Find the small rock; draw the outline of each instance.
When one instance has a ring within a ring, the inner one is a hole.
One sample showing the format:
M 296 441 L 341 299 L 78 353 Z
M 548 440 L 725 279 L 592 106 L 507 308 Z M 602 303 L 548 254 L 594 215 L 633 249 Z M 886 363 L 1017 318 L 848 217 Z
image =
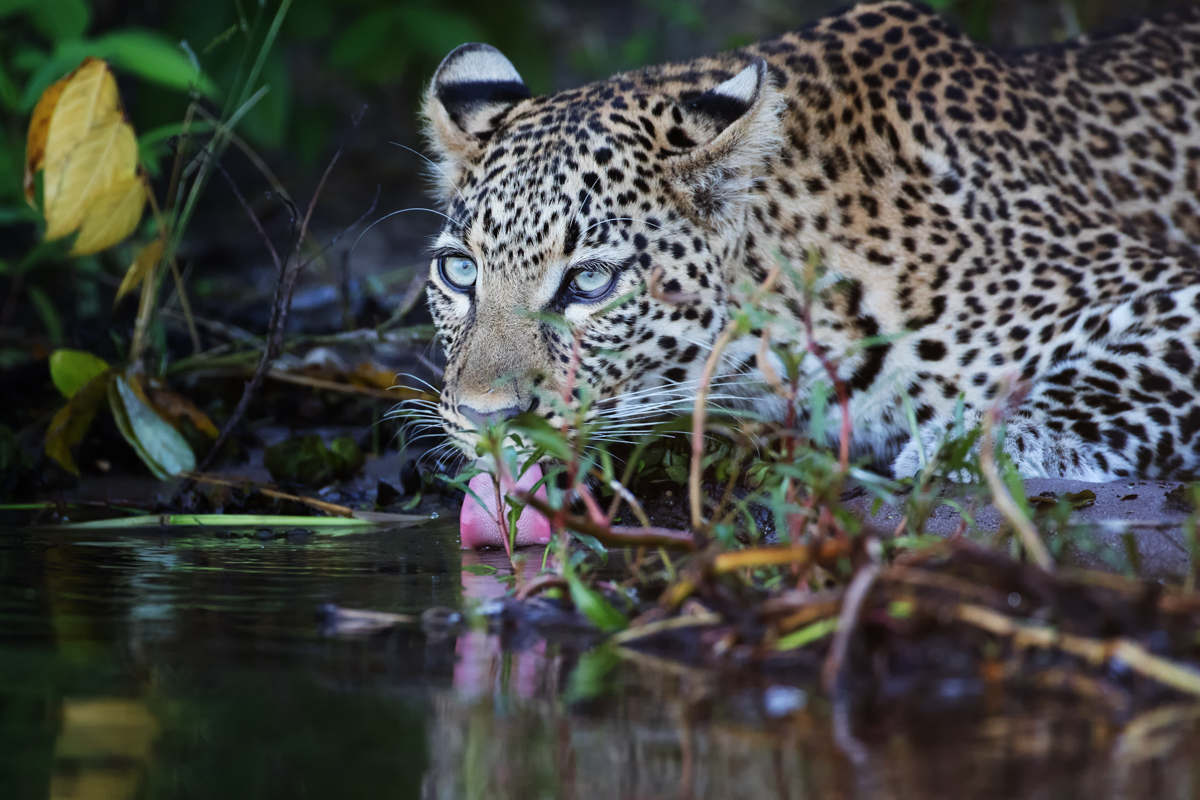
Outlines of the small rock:
M 377 492 L 375 502 L 376 508 L 385 508 L 398 502 L 402 497 L 401 492 L 383 480 L 379 480 L 377 487 Z
M 769 687 L 764 691 L 763 700 L 764 710 L 767 715 L 773 718 L 785 717 L 806 707 L 807 701 L 807 693 L 803 690 L 796 687 L 783 685 L 774 685 Z

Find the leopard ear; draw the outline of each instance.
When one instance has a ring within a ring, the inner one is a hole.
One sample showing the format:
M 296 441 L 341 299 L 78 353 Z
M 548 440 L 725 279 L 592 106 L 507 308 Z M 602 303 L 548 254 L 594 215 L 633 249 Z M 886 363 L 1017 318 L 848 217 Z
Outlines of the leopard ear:
M 780 117 L 783 105 L 779 92 L 771 85 L 768 67 L 764 60 L 758 59 L 732 78 L 706 92 L 681 101 L 688 131 L 676 137 L 676 143 L 684 147 L 683 153 L 673 160 L 672 171 L 677 185 L 683 189 L 686 199 L 699 218 L 716 226 L 735 223 L 765 162 L 778 150 L 780 138 Z
M 436 71 L 425 95 L 423 112 L 427 122 L 427 133 L 448 175 L 455 175 L 462 162 L 481 151 L 497 127 L 505 112 L 519 101 L 529 97 L 530 93 L 519 73 L 500 51 L 488 44 L 472 43 L 459 46 L 448 55 Z

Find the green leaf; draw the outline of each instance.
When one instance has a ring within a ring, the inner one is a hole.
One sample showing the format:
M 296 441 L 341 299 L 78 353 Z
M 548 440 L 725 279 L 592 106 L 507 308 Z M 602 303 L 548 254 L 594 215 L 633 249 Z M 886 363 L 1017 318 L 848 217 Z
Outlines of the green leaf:
M 219 97 L 220 93 L 215 84 L 198 69 L 180 46 L 163 35 L 153 31 L 133 29 L 122 29 L 94 40 L 92 44 L 98 51 L 96 55 L 107 58 L 117 69 L 132 73 L 148 81 L 183 92 L 189 91 L 193 86 L 204 95 L 213 98 Z
M 77 67 L 87 56 L 95 56 L 109 62 L 118 70 L 134 74 L 144 80 L 185 92 L 193 83 L 203 95 L 215 98 L 221 94 L 211 80 L 197 71 L 184 52 L 160 34 L 133 29 L 116 32 L 94 40 L 64 42 L 57 47 L 53 55 L 38 66 L 26 81 L 20 104 L 22 111 L 31 111 L 45 89 Z
M 568 568 L 565 575 L 572 601 L 579 611 L 602 632 L 609 633 L 624 629 L 628 623 L 627 619 L 600 594 L 586 585 L 576 574 L 573 569 Z
M 568 703 L 572 703 L 590 699 L 605 694 L 611 683 L 609 677 L 613 671 L 621 662 L 621 658 L 611 646 L 602 645 L 582 655 L 568 680 L 565 698 Z
M 29 18 L 35 28 L 56 43 L 81 39 L 90 23 L 90 9 L 85 0 L 39 0 L 28 7 Z
M 49 363 L 52 380 L 63 396 L 69 399 L 86 384 L 96 377 L 109 370 L 109 365 L 102 359 L 85 351 L 65 349 L 58 349 L 51 354 Z
M 334 42 L 329 54 L 329 63 L 338 67 L 347 67 L 358 70 L 383 55 L 392 37 L 396 22 L 395 10 L 387 7 L 380 7 L 359 16 L 339 34 Z
M 335 472 L 339 478 L 350 477 L 360 470 L 365 462 L 365 457 L 361 449 L 352 437 L 345 436 L 334 438 L 330 445 L 331 452 L 340 459 L 340 464 L 335 463 Z
M 16 86 L 8 74 L 7 69 L 4 63 L 0 60 L 0 104 L 5 110 L 14 111 L 18 110 L 20 105 L 20 93 Z
M 810 624 L 776 641 L 776 649 L 782 651 L 796 649 L 816 641 L 832 633 L 836 630 L 838 623 L 838 617 L 831 617 Z
M 495 575 L 499 570 L 494 566 L 483 564 L 462 565 L 462 571 L 477 576 L 486 576 Z
M 688 468 L 680 464 L 673 464 L 666 467 L 666 472 L 669 478 L 676 483 L 682 485 L 687 483 L 689 478 L 689 472 Z
M 154 475 L 163 480 L 189 470 L 194 470 L 196 465 L 194 453 L 180 433 L 154 411 L 124 377 L 114 376 L 108 386 L 109 405 L 121 433 Z
M 0 0 L 0 19 L 25 11 L 36 4 L 40 0 Z
M 333 481 L 352 477 L 361 467 L 365 458 L 354 441 L 348 437 L 340 437 L 332 442 L 332 447 L 327 447 L 319 435 L 311 434 L 289 438 L 267 448 L 264 454 L 264 464 L 275 480 L 300 484 L 316 488 L 327 485 Z

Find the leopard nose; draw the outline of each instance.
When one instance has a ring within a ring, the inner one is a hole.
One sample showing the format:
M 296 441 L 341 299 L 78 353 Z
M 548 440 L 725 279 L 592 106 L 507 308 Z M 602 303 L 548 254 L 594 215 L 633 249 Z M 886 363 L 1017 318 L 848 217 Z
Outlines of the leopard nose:
M 481 430 L 487 426 L 512 418 L 522 413 L 523 409 L 517 405 L 512 405 L 497 409 L 481 410 L 466 404 L 460 404 L 458 410 L 477 430 Z

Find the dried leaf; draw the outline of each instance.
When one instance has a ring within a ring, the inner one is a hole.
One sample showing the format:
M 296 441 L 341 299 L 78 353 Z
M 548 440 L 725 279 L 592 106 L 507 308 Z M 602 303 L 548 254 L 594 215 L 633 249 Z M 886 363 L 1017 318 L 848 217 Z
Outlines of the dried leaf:
M 104 61 L 90 57 L 74 72 L 48 89 L 39 101 L 28 133 L 25 182 L 26 199 L 33 200 L 34 175 L 40 167 L 43 171 L 43 212 L 47 225 L 45 237 L 48 242 L 79 232 L 71 254 L 82 255 L 97 252 L 119 242 L 135 229 L 141 218 L 148 190 L 139 172 L 137 141 L 132 127 L 124 118 L 114 77 Z
M 69 254 L 77 256 L 96 253 L 120 242 L 136 228 L 141 218 L 147 195 L 147 188 L 143 177 L 137 176 L 114 185 L 93 197 L 84 214 L 79 233 Z
M 35 182 L 34 177 L 37 171 L 42 168 L 51 119 L 61 96 L 72 76 L 67 76 L 54 83 L 43 92 L 32 114 L 27 139 L 26 158 L 23 181 L 25 198 L 29 205 L 34 206 Z
M 49 160 L 55 156 L 49 149 L 44 182 L 45 201 L 44 212 L 47 224 L 45 235 L 46 241 L 61 238 L 77 230 L 83 224 L 85 213 L 98 197 L 114 187 L 136 179 L 137 157 L 137 144 L 132 127 L 122 120 L 90 130 L 57 165 Z
M 82 440 L 105 398 L 112 374 L 106 369 L 72 394 L 67 404 L 55 414 L 46 433 L 44 444 L 46 455 L 56 461 L 69 472 L 75 475 L 80 474 L 71 454 L 71 448 Z
M 1095 504 L 1097 497 L 1093 491 L 1087 489 L 1074 493 L 1069 492 L 1063 494 L 1062 498 L 1069 503 L 1073 509 L 1079 509 L 1086 508 Z
M 119 375 L 113 377 L 108 386 L 109 405 L 119 430 L 153 474 L 160 479 L 165 479 L 196 468 L 194 453 L 178 431 L 154 411 L 135 381 L 129 381 Z
M 200 431 L 211 438 L 216 438 L 219 434 L 217 427 L 206 414 L 188 399 L 164 387 L 151 384 L 142 387 L 153 409 L 175 428 L 179 429 L 181 421 L 186 418 Z
M 351 383 L 385 390 L 392 389 L 396 384 L 396 375 L 395 370 L 381 368 L 369 362 L 362 362 L 351 373 L 346 376 Z
M 96 128 L 106 128 L 121 120 L 122 113 L 115 80 L 106 63 L 102 60 L 90 57 L 67 77 L 51 114 L 44 147 L 44 187 L 43 208 L 49 210 L 55 205 L 62 165 L 78 145 Z
M 165 244 L 164 239 L 160 236 L 144 246 L 139 250 L 124 277 L 116 294 L 114 306 L 120 302 L 126 294 L 141 285 L 161 259 Z
M 108 363 L 93 354 L 84 351 L 65 349 L 58 349 L 51 354 L 49 363 L 52 380 L 63 396 L 69 399 L 92 380 L 109 369 Z

